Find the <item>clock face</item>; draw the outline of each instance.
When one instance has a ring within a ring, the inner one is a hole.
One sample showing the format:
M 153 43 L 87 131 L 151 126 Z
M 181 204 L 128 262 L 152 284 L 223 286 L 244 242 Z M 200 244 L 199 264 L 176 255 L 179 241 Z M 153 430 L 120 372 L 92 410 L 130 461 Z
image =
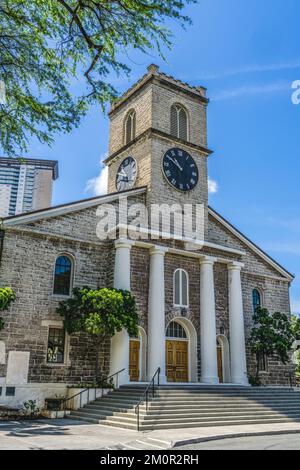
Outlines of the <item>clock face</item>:
M 187 192 L 195 188 L 198 182 L 199 176 L 198 168 L 194 160 L 189 153 L 181 149 L 177 148 L 172 148 L 167 151 L 164 156 L 162 162 L 162 166 L 163 172 L 168 182 L 175 188 L 180 191 Z
M 130 156 L 123 160 L 119 167 L 116 178 L 116 187 L 118 191 L 122 191 L 130 189 L 134 186 L 137 174 L 137 167 L 136 160 Z

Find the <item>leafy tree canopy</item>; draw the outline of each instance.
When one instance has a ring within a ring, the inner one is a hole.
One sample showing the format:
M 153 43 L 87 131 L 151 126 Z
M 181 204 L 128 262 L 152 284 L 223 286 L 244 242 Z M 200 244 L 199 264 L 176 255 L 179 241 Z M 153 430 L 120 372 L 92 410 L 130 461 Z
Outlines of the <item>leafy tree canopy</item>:
M 6 86 L 6 103 L 0 105 L 0 145 L 7 154 L 12 155 L 26 151 L 29 137 L 36 136 L 41 143 L 51 144 L 56 132 L 68 132 L 79 125 L 81 117 L 85 115 L 92 104 L 100 104 L 103 108 L 106 103 L 116 97 L 116 91 L 109 81 L 110 73 L 130 73 L 130 68 L 119 58 L 131 48 L 144 52 L 156 49 L 161 54 L 161 45 L 171 47 L 171 32 L 163 25 L 167 19 L 174 19 L 183 26 L 189 23 L 190 19 L 182 14 L 185 3 L 197 3 L 197 0 L 0 0 L 0 79 Z M 81 90 L 76 97 L 70 92 L 75 83 Z
M 112 337 L 118 332 L 125 328 L 131 336 L 136 336 L 138 332 L 137 329 L 138 316 L 134 296 L 128 291 L 105 288 L 97 290 L 93 290 L 87 287 L 81 289 L 75 288 L 73 291 L 73 297 L 62 302 L 61 301 L 57 311 L 60 315 L 64 317 L 64 324 L 66 331 L 70 334 L 78 332 L 85 332 L 102 338 L 107 337 Z
M 291 324 L 292 326 L 292 330 L 294 334 L 296 340 L 300 340 L 300 317 L 295 315 L 292 315 L 292 320 Z
M 285 314 L 278 312 L 271 314 L 266 308 L 257 308 L 253 318 L 254 322 L 254 326 L 250 335 L 250 344 L 252 353 L 255 354 L 257 361 L 257 374 L 259 370 L 259 363 L 263 356 L 269 357 L 271 356 L 278 355 L 282 363 L 286 364 L 290 358 L 288 354 L 295 338 L 292 329 L 291 323 Z
M 130 336 L 138 336 L 138 315 L 134 296 L 129 291 L 105 288 L 93 290 L 88 287 L 83 287 L 82 289 L 76 288 L 73 291 L 73 297 L 61 302 L 60 303 L 57 312 L 64 317 L 64 327 L 69 334 L 80 332 L 84 332 L 91 335 L 95 338 L 97 347 L 95 365 L 95 383 L 99 383 L 103 380 L 99 370 L 99 358 L 101 345 L 105 338 L 112 337 L 118 332 L 123 329 L 127 330 Z

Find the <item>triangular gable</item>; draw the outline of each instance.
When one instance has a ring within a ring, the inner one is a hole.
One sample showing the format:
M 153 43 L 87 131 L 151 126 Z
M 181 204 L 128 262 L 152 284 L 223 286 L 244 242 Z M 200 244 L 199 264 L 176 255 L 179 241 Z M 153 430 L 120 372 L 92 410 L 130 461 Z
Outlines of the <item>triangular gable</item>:
M 229 222 L 213 209 L 209 206 L 209 215 L 230 232 L 236 237 L 243 243 L 258 256 L 267 263 L 274 269 L 278 272 L 285 278 L 291 281 L 294 279 L 294 276 L 260 248 L 242 233 Z
M 146 187 L 139 188 L 130 190 L 82 200 L 70 203 L 55 206 L 48 208 L 8 217 L 2 219 L 4 226 L 8 227 L 23 224 L 38 222 L 47 219 L 70 214 L 70 213 L 94 207 L 100 204 L 107 204 L 112 203 L 122 197 L 130 197 L 145 193 L 146 191 Z

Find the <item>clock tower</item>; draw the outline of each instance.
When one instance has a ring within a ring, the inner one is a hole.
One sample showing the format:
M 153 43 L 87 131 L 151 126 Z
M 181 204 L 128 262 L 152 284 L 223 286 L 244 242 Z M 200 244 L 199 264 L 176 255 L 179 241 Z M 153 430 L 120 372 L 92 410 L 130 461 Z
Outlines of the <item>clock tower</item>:
M 212 153 L 207 147 L 206 113 L 208 101 L 205 87 L 193 87 L 160 72 L 157 66 L 152 64 L 148 68 L 148 72 L 120 98 L 113 104 L 109 113 L 110 121 L 110 136 L 109 155 L 106 161 L 109 169 L 109 193 L 147 186 L 147 204 L 194 204 L 203 204 L 207 227 L 208 186 L 207 167 L 207 157 Z

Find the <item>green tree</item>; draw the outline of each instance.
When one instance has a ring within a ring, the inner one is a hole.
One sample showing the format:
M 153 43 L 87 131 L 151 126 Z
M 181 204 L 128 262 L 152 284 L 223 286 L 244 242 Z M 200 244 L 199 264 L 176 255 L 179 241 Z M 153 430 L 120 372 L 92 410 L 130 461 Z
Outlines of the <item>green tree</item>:
M 7 287 L 3 288 L 0 288 L 0 311 L 4 311 L 8 309 L 10 305 L 16 298 L 16 296 L 14 292 L 11 288 Z M 0 317 L 0 332 L 4 327 L 4 321 L 2 317 Z
M 295 315 L 292 315 L 292 330 L 296 340 L 300 341 L 300 317 Z M 300 375 L 300 350 L 296 350 L 298 351 L 295 351 L 294 356 L 296 363 L 296 371 L 297 375 Z
M 104 107 L 107 102 L 115 98 L 117 94 L 109 79 L 112 74 L 129 73 L 131 69 L 120 59 L 131 49 L 147 52 L 156 49 L 162 57 L 161 46 L 171 47 L 172 35 L 164 24 L 167 19 L 174 20 L 183 26 L 190 24 L 190 19 L 182 13 L 186 3 L 197 3 L 197 0 L 5 0 L 0 0 L 0 79 L 6 86 L 6 104 L 0 104 L 0 145 L 7 154 L 12 155 L 26 151 L 29 138 L 35 136 L 41 143 L 52 144 L 56 132 L 69 132 L 80 124 L 80 119 L 85 115 L 91 105 L 98 104 Z M 75 96 L 71 84 L 80 89 Z
M 288 354 L 295 339 L 291 324 L 288 318 L 285 314 L 278 312 L 272 314 L 265 308 L 258 307 L 253 318 L 254 322 L 254 326 L 251 331 L 250 338 L 250 342 L 251 352 L 256 356 L 256 378 L 258 381 L 259 367 L 260 363 L 264 356 L 269 357 L 277 355 L 282 363 L 286 364 L 290 358 Z
M 72 298 L 60 302 L 57 312 L 64 317 L 64 327 L 69 334 L 81 332 L 87 333 L 93 337 L 96 343 L 95 379 L 95 383 L 99 383 L 100 379 L 99 368 L 99 360 L 100 348 L 103 341 L 114 336 L 118 332 L 125 328 L 130 335 L 135 337 L 138 333 L 138 315 L 134 296 L 128 291 L 115 289 L 103 288 L 97 290 L 93 290 L 87 287 L 80 288 L 74 288 Z

